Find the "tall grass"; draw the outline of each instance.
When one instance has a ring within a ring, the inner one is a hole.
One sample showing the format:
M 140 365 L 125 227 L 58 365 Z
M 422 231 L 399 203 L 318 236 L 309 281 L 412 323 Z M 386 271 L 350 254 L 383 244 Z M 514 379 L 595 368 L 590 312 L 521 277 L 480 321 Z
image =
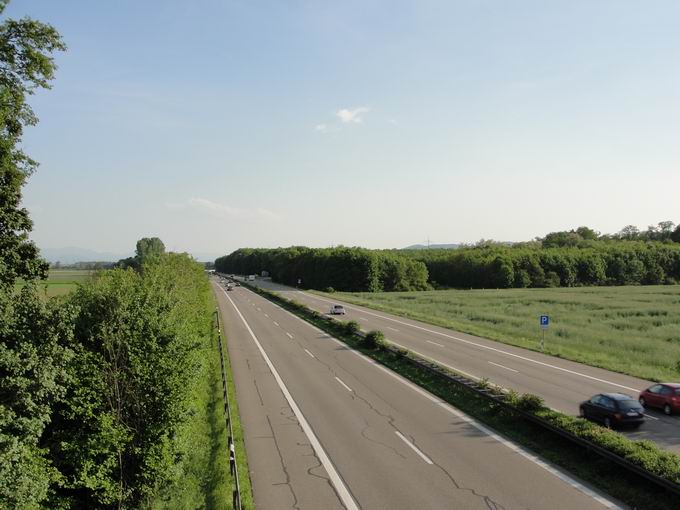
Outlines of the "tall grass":
M 335 298 L 514 345 L 535 350 L 540 350 L 539 314 L 551 315 L 551 325 L 546 334 L 546 353 L 651 380 L 680 380 L 680 286 L 630 286 L 625 287 L 592 287 L 547 289 L 455 290 L 415 292 L 367 293 L 334 293 Z

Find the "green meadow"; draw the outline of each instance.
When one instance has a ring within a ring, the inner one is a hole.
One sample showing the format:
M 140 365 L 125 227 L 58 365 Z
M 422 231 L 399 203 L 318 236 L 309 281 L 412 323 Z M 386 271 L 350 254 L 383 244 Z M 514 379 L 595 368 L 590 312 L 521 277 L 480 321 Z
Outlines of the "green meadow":
M 589 287 L 542 289 L 462 290 L 374 293 L 334 293 L 338 299 L 510 344 L 534 350 L 540 350 L 539 316 L 545 313 L 551 316 L 551 325 L 546 334 L 545 353 L 647 379 L 680 381 L 680 285 L 674 286 Z
M 52 297 L 66 295 L 76 288 L 78 284 L 87 281 L 95 271 L 87 270 L 51 269 L 47 280 L 40 283 L 40 287 L 44 290 L 46 297 Z

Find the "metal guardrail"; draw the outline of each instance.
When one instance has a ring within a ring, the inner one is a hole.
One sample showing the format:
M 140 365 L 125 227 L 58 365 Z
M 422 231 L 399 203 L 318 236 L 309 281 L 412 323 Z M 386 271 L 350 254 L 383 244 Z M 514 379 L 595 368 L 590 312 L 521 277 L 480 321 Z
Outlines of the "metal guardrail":
M 506 396 L 461 375 L 454 375 L 436 363 L 417 358 L 417 356 L 408 351 L 406 356 L 400 349 L 390 345 L 384 347 L 394 354 L 398 354 L 405 360 L 413 365 L 436 374 L 459 386 L 463 387 L 481 397 L 490 401 L 525 419 L 534 423 L 545 429 L 626 469 L 675 494 L 680 495 L 680 484 L 657 475 L 605 448 L 591 441 L 587 440 L 551 423 L 547 420 L 515 406 L 506 401 Z M 267 290 L 246 284 L 247 287 L 262 295 L 285 304 L 289 304 L 288 300 Z M 315 317 L 321 318 L 331 322 L 339 322 L 333 317 L 320 314 L 301 305 L 312 313 L 316 313 Z M 364 332 L 360 331 L 356 334 L 361 337 L 366 336 Z
M 239 476 L 235 453 L 236 453 L 235 446 L 233 439 L 234 437 L 232 425 L 231 409 L 228 392 L 227 380 L 227 376 L 220 323 L 218 309 L 216 308 L 214 315 L 215 320 L 213 326 L 217 333 L 217 337 L 220 356 L 222 384 L 223 388 L 224 413 L 226 421 L 226 426 L 228 438 L 230 473 L 234 480 L 235 487 L 232 493 L 232 508 L 235 510 L 243 510 L 239 481 Z

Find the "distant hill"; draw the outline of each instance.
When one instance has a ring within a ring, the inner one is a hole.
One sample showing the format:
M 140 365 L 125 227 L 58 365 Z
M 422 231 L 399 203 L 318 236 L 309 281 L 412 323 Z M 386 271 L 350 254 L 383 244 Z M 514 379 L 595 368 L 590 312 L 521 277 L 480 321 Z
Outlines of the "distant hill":
M 51 263 L 59 262 L 66 265 L 78 262 L 92 261 L 103 262 L 115 262 L 123 258 L 129 257 L 133 253 L 123 253 L 103 252 L 77 247 L 63 247 L 61 248 L 41 248 L 40 253 L 42 257 Z
M 460 247 L 460 244 L 430 244 L 429 249 L 456 249 Z M 407 250 L 415 250 L 428 249 L 427 245 L 415 244 L 402 249 Z

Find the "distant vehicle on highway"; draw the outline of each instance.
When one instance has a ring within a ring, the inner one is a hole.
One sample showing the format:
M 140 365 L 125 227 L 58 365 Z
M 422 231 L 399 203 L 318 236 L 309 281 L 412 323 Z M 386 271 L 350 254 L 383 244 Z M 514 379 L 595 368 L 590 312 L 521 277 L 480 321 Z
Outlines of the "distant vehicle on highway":
M 639 402 L 643 407 L 661 408 L 666 415 L 670 415 L 676 412 L 680 412 L 680 384 L 674 383 L 662 383 L 655 384 L 640 393 Z
M 328 314 L 335 315 L 344 315 L 347 313 L 342 305 L 333 305 L 330 310 Z
M 628 395 L 619 393 L 605 393 L 594 395 L 590 400 L 580 403 L 580 416 L 584 418 L 603 423 L 607 428 L 611 428 L 615 426 L 628 425 L 636 428 L 644 423 L 644 408 L 632 397 Z
M 234 286 L 233 285 L 232 283 L 228 283 L 227 286 L 227 291 L 232 291 Z
M 252 274 L 248 276 L 248 281 L 255 281 L 256 277 L 256 275 Z
M 236 281 L 235 284 L 235 286 L 239 287 L 241 286 L 240 282 Z

